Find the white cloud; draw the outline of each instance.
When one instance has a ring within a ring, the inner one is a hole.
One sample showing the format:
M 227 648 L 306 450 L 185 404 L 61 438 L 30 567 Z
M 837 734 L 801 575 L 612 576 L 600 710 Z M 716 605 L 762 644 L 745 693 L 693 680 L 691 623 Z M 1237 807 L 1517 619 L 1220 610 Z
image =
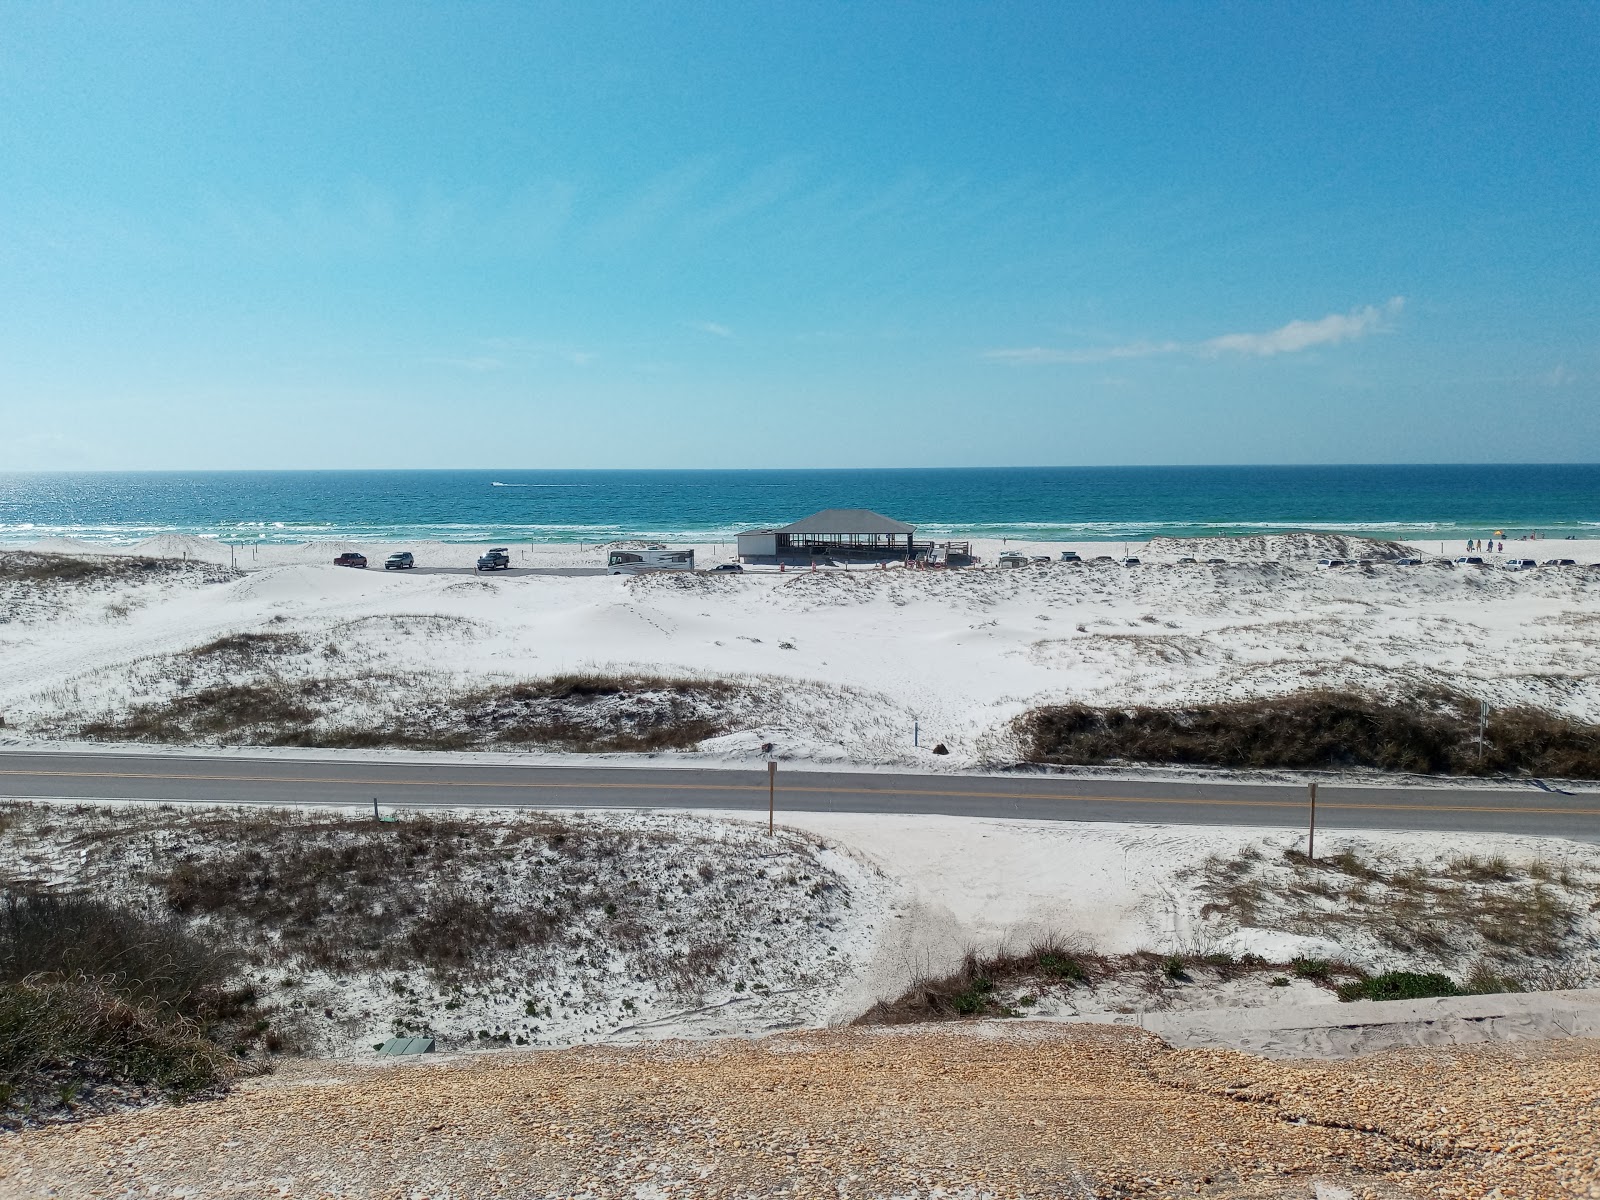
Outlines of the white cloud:
M 730 327 L 716 322 L 704 321 L 686 323 L 690 328 L 721 338 L 733 338 L 733 332 Z
M 1404 298 L 1396 296 L 1382 305 L 1368 305 L 1343 313 L 1330 314 L 1317 320 L 1294 320 L 1272 331 L 1223 334 L 1200 342 L 1141 341 L 1101 348 L 1061 349 L 1040 346 L 983 351 L 983 359 L 1013 365 L 1031 365 L 1061 363 L 1083 364 L 1181 354 L 1212 358 L 1232 354 L 1256 357 L 1266 357 L 1355 340 L 1373 333 L 1387 331 L 1391 319 L 1403 309 Z
M 1201 343 L 1199 352 L 1212 355 L 1235 353 L 1261 357 L 1298 352 L 1318 345 L 1334 345 L 1386 329 L 1388 319 L 1398 315 L 1404 304 L 1404 297 L 1394 297 L 1382 306 L 1368 305 L 1343 314 L 1331 314 L 1314 321 L 1296 320 L 1269 332 L 1226 334 Z

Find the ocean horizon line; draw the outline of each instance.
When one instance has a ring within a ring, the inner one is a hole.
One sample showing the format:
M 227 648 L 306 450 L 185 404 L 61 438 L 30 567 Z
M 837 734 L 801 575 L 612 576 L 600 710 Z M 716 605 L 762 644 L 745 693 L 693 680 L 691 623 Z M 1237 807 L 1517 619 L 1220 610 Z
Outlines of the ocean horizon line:
M 0 477 L 151 475 L 187 476 L 299 474 L 340 475 L 379 474 L 430 474 L 513 475 L 519 473 L 558 474 L 708 474 L 875 473 L 912 474 L 921 472 L 1152 471 L 1302 471 L 1515 468 L 1600 468 L 1600 460 L 1527 460 L 1469 460 L 1392 462 L 1158 463 L 962 465 L 929 465 L 746 467 L 591 466 L 587 467 L 500 466 L 422 467 L 400 466 L 368 467 L 152 467 L 0 468 Z M 500 481 L 497 486 L 530 486 Z
M 10 545 L 54 538 L 124 545 L 172 534 L 249 543 L 429 540 L 455 542 L 589 543 L 624 539 L 726 542 L 743 530 L 784 525 L 824 508 L 867 508 L 913 525 L 926 537 L 1052 541 L 1107 541 L 1314 531 L 1436 541 L 1530 533 L 1591 537 L 1600 529 L 1600 465 L 1477 466 L 1384 464 L 1375 466 L 957 468 L 679 470 L 675 469 L 524 471 L 385 470 L 0 474 L 0 542 Z

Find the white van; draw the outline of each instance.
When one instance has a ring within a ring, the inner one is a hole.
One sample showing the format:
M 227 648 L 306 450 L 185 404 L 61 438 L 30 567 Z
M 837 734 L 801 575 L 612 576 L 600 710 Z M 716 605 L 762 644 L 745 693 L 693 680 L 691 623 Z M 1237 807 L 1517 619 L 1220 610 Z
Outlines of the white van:
M 609 573 L 614 575 L 635 574 L 666 570 L 694 571 L 694 550 L 638 550 L 634 551 L 609 551 L 607 566 Z

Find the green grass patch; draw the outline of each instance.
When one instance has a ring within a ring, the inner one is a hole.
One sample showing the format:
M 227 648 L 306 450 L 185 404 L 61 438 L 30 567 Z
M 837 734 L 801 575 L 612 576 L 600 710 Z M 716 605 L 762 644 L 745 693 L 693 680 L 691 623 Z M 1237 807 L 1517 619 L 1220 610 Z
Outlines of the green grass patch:
M 1390 971 L 1340 986 L 1336 992 L 1342 1001 L 1370 1000 L 1385 1001 L 1457 996 L 1463 993 L 1452 979 L 1443 974 L 1400 971 Z

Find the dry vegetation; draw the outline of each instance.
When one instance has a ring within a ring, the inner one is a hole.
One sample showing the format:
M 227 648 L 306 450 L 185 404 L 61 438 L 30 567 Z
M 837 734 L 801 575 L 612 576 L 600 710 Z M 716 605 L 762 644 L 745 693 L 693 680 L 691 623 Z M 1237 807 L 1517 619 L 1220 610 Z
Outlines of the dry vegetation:
M 1042 992 L 1076 988 L 1132 970 L 1159 968 L 1163 960 L 1156 954 L 1106 956 L 1056 937 L 1047 937 L 1019 952 L 1004 948 L 984 956 L 970 950 L 956 969 L 943 975 L 921 975 L 898 997 L 879 1001 L 852 1023 L 863 1026 L 912 1024 L 933 1021 L 990 1017 L 1015 1017 L 1023 1014 L 1013 1002 L 1019 993 L 1035 997 Z
M 1514 865 L 1503 857 L 1462 856 L 1429 864 L 1415 861 L 1396 865 L 1345 850 L 1313 859 L 1294 849 L 1273 858 L 1252 847 L 1234 858 L 1212 857 L 1191 872 L 1201 917 L 1219 934 L 1250 927 L 1370 948 L 1362 957 L 1383 959 L 1406 969 L 1453 972 L 1465 990 L 1494 991 L 1586 986 L 1596 974 L 1600 944 L 1600 881 L 1539 860 Z
M 1497 856 L 1416 857 L 1354 849 L 1350 840 L 1318 858 L 1253 842 L 1240 852 L 1210 857 L 1178 874 L 1180 897 L 1168 897 L 1165 919 L 1186 929 L 1163 949 L 1106 955 L 1083 936 L 1046 936 L 1021 949 L 1004 945 L 990 952 L 969 951 L 953 970 L 923 973 L 899 996 L 877 1002 L 856 1023 L 881 1025 L 978 1018 L 1041 1016 L 1269 1003 L 1279 987 L 1314 985 L 1344 1000 L 1383 1000 L 1588 987 L 1600 981 L 1600 879 L 1582 859 L 1513 861 Z M 1280 946 L 1274 958 L 1228 949 L 1240 943 Z
M 181 1099 L 217 1089 L 285 1047 L 284 1039 L 259 1004 L 255 987 L 237 980 L 238 957 L 170 917 L 143 914 L 90 897 L 11 890 L 0 894 L 0 1126 L 60 1119 L 161 1097 Z
M 612 869 L 657 853 L 685 850 L 675 837 L 596 829 L 542 815 L 497 822 L 417 814 L 387 822 L 346 818 L 286 819 L 285 813 L 194 815 L 182 847 L 150 875 L 173 913 L 207 916 L 260 961 L 345 973 L 420 969 L 454 983 L 493 975 L 503 958 L 562 946 L 606 960 L 617 956 L 623 977 L 667 980 L 689 994 L 724 977 L 734 941 L 720 931 L 702 929 L 664 944 L 653 927 L 657 915 L 690 897 L 718 908 L 717 870 L 710 865 L 669 881 Z M 811 879 L 819 898 L 834 883 Z
M 1480 972 L 1460 983 L 1438 972 L 1386 971 L 1374 975 L 1351 963 L 1302 958 L 1277 963 L 1253 954 L 1137 952 L 1123 955 L 1106 955 L 1073 948 L 1058 939 L 1044 939 L 1019 952 L 1004 948 L 985 956 L 970 951 L 954 971 L 917 977 L 901 996 L 878 1002 L 853 1023 L 862 1026 L 901 1025 L 964 1019 L 1017 1018 L 1033 1015 L 1038 1005 L 1083 993 L 1090 1012 L 1107 1003 L 1106 994 L 1122 1000 L 1112 1011 L 1136 1011 L 1125 999 L 1137 995 L 1140 1007 L 1156 1010 L 1174 1006 L 1188 988 L 1213 989 L 1218 985 L 1252 977 L 1282 987 L 1292 978 L 1306 980 L 1337 993 L 1341 1000 L 1396 1000 L 1523 990 L 1514 980 Z M 1052 1011 L 1067 1006 L 1050 1004 Z
M 235 573 L 228 568 L 198 561 L 113 555 L 88 558 L 27 551 L 0 552 L 0 588 L 15 585 L 81 585 L 132 580 L 143 580 L 164 575 L 194 574 L 209 577 L 233 577 Z
M 1014 726 L 1027 761 L 1055 764 L 1155 763 L 1230 768 L 1371 769 L 1437 774 L 1474 775 L 1514 774 L 1562 778 L 1600 778 L 1600 727 L 1532 708 L 1500 708 L 1491 712 L 1481 757 L 1478 745 L 1478 701 L 1457 692 L 1434 690 L 1392 698 L 1327 691 L 1182 707 L 1101 707 L 1061 705 L 1034 708 L 1018 718 Z
M 31 890 L 93 889 L 136 912 L 149 912 L 231 951 L 239 984 L 247 983 L 317 1051 L 347 1053 L 395 1033 L 433 1033 L 444 1047 L 483 1041 L 544 1045 L 610 1034 L 628 1025 L 735 1000 L 805 1018 L 851 961 L 853 888 L 821 861 L 819 848 L 797 836 L 677 816 L 413 815 L 379 821 L 339 813 L 15 804 L 0 869 Z
M 590 753 L 682 750 L 729 731 L 754 700 L 748 689 L 736 683 L 641 674 L 575 673 L 469 689 L 428 688 L 417 701 L 370 722 L 349 716 L 348 709 L 382 707 L 382 693 L 414 695 L 417 681 L 402 675 L 365 672 L 354 676 L 259 674 L 254 682 L 196 686 L 195 676 L 178 677 L 179 693 L 167 699 L 133 705 L 128 711 L 78 722 L 72 732 L 92 740 L 343 748 L 391 748 L 433 750 L 532 748 Z M 208 666 L 223 659 L 240 668 L 259 664 L 270 656 L 303 653 L 307 646 L 293 634 L 235 634 L 189 652 L 189 659 Z

